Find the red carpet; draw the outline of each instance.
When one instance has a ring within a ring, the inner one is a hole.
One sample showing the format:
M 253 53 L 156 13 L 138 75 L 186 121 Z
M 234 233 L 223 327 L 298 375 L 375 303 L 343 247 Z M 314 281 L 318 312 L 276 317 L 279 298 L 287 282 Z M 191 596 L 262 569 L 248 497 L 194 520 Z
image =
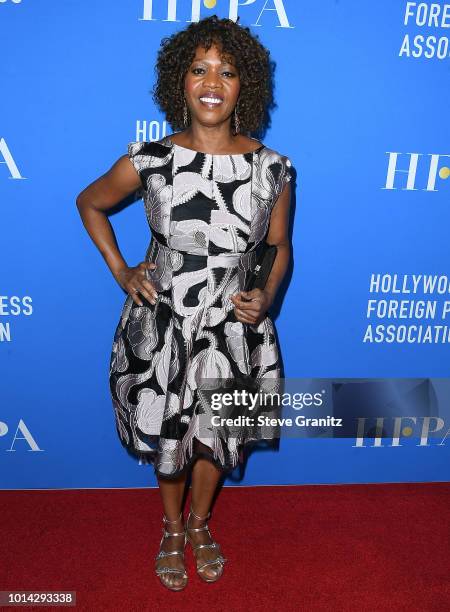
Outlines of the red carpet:
M 204 584 L 195 573 L 191 550 L 187 549 L 188 586 L 179 593 L 168 592 L 153 573 L 153 558 L 158 549 L 162 526 L 159 493 L 157 489 L 38 491 L 1 491 L 0 590 L 77 590 L 77 610 L 108 610 L 141 611 L 158 609 L 172 611 L 304 610 L 309 611 L 442 611 L 450 609 L 450 489 L 447 483 L 338 485 L 223 488 L 210 521 L 211 531 L 228 559 L 223 576 L 216 584 Z

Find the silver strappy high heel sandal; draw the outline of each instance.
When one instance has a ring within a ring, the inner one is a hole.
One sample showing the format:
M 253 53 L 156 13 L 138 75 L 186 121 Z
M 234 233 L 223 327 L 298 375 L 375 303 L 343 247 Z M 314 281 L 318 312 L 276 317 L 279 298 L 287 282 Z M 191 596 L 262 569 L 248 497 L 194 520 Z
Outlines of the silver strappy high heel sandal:
M 169 532 L 163 526 L 163 536 L 160 543 L 160 551 L 155 558 L 156 561 L 162 558 L 177 555 L 181 555 L 184 562 L 184 549 L 186 545 L 186 531 L 178 532 Z M 169 589 L 175 591 L 183 590 L 187 583 L 188 577 L 185 569 L 174 568 L 166 566 L 155 568 L 155 573 L 159 576 L 161 583 Z M 172 536 L 180 536 L 184 535 L 184 541 L 183 550 L 176 550 L 168 552 L 161 550 L 161 547 L 165 539 Z M 184 581 L 179 585 L 171 585 L 164 580 L 164 575 L 180 574 Z M 164 524 L 175 524 L 181 519 L 182 513 L 181 511 L 178 519 L 174 521 L 169 521 L 165 515 L 163 517 Z
M 189 528 L 188 525 L 191 514 L 198 520 L 207 520 L 211 516 L 209 511 L 206 517 L 200 517 L 195 514 L 191 506 L 185 528 L 186 536 L 186 540 L 190 542 L 194 554 L 197 560 L 196 551 L 205 548 L 217 549 L 218 553 L 217 557 L 214 559 L 203 563 L 197 567 L 197 573 L 205 582 L 214 582 L 222 576 L 224 563 L 228 560 L 221 555 L 219 544 L 213 540 L 207 524 L 206 522 L 204 526 L 196 528 Z M 189 535 L 189 531 L 194 532 L 207 531 L 212 542 L 208 544 L 202 544 L 194 545 Z M 218 565 L 216 577 L 210 577 L 204 574 L 203 571 L 206 566 Z

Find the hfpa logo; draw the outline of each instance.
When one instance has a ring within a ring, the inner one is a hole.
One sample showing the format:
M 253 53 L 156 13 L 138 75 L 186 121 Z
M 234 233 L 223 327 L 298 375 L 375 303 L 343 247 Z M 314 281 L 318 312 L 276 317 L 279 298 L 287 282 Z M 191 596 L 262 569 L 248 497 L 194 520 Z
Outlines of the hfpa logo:
M 389 159 L 386 180 L 386 185 L 381 189 L 397 189 L 394 185 L 396 174 L 407 174 L 406 187 L 402 187 L 403 190 L 418 190 L 415 186 L 416 176 L 419 161 L 419 157 L 423 155 L 419 153 L 409 153 L 403 155 L 409 155 L 409 167 L 401 169 L 397 167 L 398 156 L 401 154 L 397 152 L 387 152 L 389 155 Z M 424 159 L 422 163 L 428 163 L 428 177 L 426 185 L 422 190 L 427 191 L 438 191 L 435 186 L 437 176 L 444 180 L 450 177 L 450 168 L 446 166 L 439 167 L 439 161 L 441 157 L 450 157 L 448 154 L 427 154 L 430 159 Z
M 4 138 L 0 138 L 0 164 L 5 164 L 9 170 L 10 176 L 7 178 L 18 179 L 22 179 L 26 178 L 21 175 L 19 170 L 12 155 L 8 146 Z
M 427 447 L 431 446 L 430 439 L 435 440 L 437 436 L 431 435 L 440 432 L 441 441 L 436 446 L 444 446 L 447 438 L 450 436 L 450 428 L 444 430 L 445 424 L 444 418 L 436 417 L 413 417 L 402 416 L 390 418 L 380 417 L 373 420 L 362 417 L 357 419 L 358 423 L 354 448 L 370 447 L 398 447 L 402 446 L 399 440 L 410 438 L 413 436 L 420 440 L 417 446 Z M 388 437 L 387 431 L 392 431 L 392 436 Z M 370 438 L 366 437 L 370 433 Z M 384 440 L 386 444 L 381 443 Z M 408 421 L 407 425 L 404 421 Z
M 144 0 L 143 16 L 140 20 L 150 21 L 159 20 L 173 22 L 177 22 L 182 20 L 177 19 L 177 8 L 190 6 L 190 13 L 183 13 L 183 20 L 187 22 L 197 22 L 208 14 L 204 11 L 202 12 L 202 7 L 209 10 L 218 8 L 218 5 L 223 6 L 227 9 L 229 19 L 236 21 L 241 12 L 246 12 L 239 9 L 255 5 L 253 8 L 258 11 L 255 23 L 250 24 L 253 26 L 262 26 L 261 19 L 271 14 L 276 16 L 279 24 L 275 27 L 290 28 L 294 27 L 289 23 L 283 0 L 194 0 L 186 1 L 182 3 L 177 0 Z M 164 14 L 167 18 L 162 18 Z
M 27 444 L 28 448 L 25 449 L 28 451 L 41 452 L 44 450 L 40 448 L 37 443 L 33 437 L 30 431 L 22 419 L 19 419 L 15 432 L 11 441 L 10 447 L 6 449 L 6 452 L 15 452 L 19 449 L 14 448 L 15 443 L 16 445 L 16 440 L 25 440 Z M 8 436 L 9 431 L 8 425 L 4 422 L 0 421 L 0 437 Z M 21 446 L 21 450 L 23 450 L 23 446 Z

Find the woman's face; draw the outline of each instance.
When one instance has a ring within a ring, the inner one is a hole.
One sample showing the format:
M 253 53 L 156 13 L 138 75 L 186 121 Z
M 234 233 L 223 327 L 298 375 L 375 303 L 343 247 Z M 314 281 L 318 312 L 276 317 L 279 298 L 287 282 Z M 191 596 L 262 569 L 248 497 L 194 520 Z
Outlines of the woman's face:
M 227 120 L 231 115 L 238 99 L 240 88 L 240 82 L 238 70 L 231 62 L 232 58 L 221 58 L 219 49 L 214 45 L 207 51 L 202 47 L 198 47 L 193 60 L 185 77 L 185 95 L 187 104 L 193 120 L 197 120 L 201 124 L 211 126 L 219 124 Z

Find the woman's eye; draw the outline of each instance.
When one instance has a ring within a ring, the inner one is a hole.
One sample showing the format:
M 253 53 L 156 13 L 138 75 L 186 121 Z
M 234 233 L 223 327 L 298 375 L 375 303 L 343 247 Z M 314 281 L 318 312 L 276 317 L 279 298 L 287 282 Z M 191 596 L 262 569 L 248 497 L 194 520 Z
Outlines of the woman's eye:
M 203 74 L 205 71 L 206 70 L 202 67 L 196 67 L 192 69 L 192 73 L 196 75 Z M 221 74 L 228 78 L 236 76 L 234 72 L 230 71 L 225 71 Z

